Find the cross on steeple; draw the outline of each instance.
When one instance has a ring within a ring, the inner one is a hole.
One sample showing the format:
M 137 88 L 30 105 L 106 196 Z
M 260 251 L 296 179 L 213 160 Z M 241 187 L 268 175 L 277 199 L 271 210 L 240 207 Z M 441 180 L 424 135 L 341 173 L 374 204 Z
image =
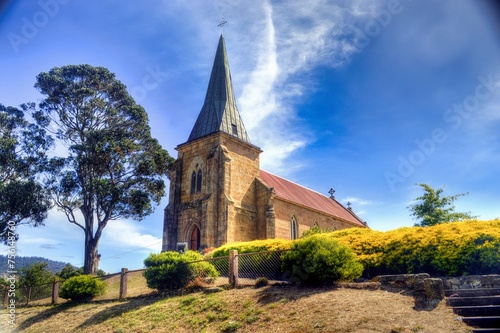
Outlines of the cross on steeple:
M 331 188 L 328 193 L 330 194 L 330 198 L 332 199 L 336 198 L 334 196 L 335 190 L 332 188 Z
M 221 18 L 221 22 L 218 25 L 218 27 L 222 28 L 221 29 L 221 33 L 225 32 L 224 31 L 224 27 L 226 23 L 227 25 L 227 20 L 224 20 L 224 18 Z

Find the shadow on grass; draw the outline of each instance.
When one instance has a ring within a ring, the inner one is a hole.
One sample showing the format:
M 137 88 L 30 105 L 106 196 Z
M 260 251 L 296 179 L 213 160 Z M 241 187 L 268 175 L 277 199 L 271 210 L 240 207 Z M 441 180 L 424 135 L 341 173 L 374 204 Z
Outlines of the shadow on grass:
M 294 301 L 303 298 L 311 297 L 315 295 L 334 290 L 339 289 L 335 286 L 319 287 L 303 287 L 292 285 L 287 285 L 285 284 L 281 285 L 272 285 L 260 289 L 257 294 L 258 296 L 258 300 L 257 302 L 263 305 L 279 302 L 285 302 Z
M 20 331 L 24 330 L 35 324 L 48 319 L 58 314 L 69 310 L 79 305 L 70 302 L 51 307 L 41 312 L 34 316 L 27 319 L 20 324 L 17 328 Z M 29 309 L 29 306 L 23 309 Z
M 81 324 L 78 328 L 100 323 L 106 320 L 120 315 L 125 312 L 149 305 L 163 298 L 158 295 L 145 296 L 131 298 L 124 302 L 117 303 L 117 304 L 89 317 L 85 322 Z M 67 312 L 70 316 L 72 312 L 80 314 L 86 310 L 81 308 L 81 305 L 88 304 L 94 304 L 94 305 L 118 302 L 117 300 L 97 300 L 84 303 L 79 303 L 69 302 L 53 306 L 23 321 L 17 328 L 17 330 L 22 331 L 36 324 L 49 319 L 54 316 L 63 312 Z M 27 306 L 25 314 L 29 314 Z M 92 310 L 90 307 L 88 311 Z
M 165 298 L 158 295 L 155 296 L 131 298 L 126 301 L 120 302 L 113 306 L 112 306 L 90 316 L 89 318 L 77 327 L 77 329 L 83 329 L 83 328 L 103 323 L 104 322 L 109 319 L 121 316 L 124 313 L 138 309 L 150 305 Z

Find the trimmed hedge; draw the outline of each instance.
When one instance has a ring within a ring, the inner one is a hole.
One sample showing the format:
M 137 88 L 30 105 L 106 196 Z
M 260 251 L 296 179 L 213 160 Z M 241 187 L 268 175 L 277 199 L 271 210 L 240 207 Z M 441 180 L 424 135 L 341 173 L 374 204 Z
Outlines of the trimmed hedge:
M 351 249 L 344 245 L 341 245 L 336 241 L 331 238 L 323 237 L 318 234 L 293 242 L 291 250 L 284 253 L 282 257 L 282 270 L 289 275 L 292 281 L 300 282 L 301 284 L 314 286 L 339 281 L 350 281 L 361 276 L 363 271 L 363 266 L 356 259 Z
M 178 289 L 186 286 L 191 281 L 198 277 L 208 277 L 217 278 L 220 274 L 211 263 L 203 261 L 203 257 L 198 252 L 192 251 L 188 251 L 183 254 L 176 252 L 163 252 L 159 254 L 152 254 L 143 261 L 147 269 L 143 274 L 146 279 L 148 287 L 161 291 Z
M 98 277 L 90 275 L 77 275 L 79 276 L 74 276 L 68 279 L 62 284 L 59 296 L 66 299 L 70 299 L 73 301 L 85 301 L 104 294 L 107 286 L 107 284 Z

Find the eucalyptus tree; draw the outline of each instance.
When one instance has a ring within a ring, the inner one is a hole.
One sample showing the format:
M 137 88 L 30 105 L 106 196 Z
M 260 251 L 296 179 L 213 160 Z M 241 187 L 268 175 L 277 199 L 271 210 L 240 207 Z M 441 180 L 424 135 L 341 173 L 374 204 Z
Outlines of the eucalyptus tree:
M 35 86 L 44 96 L 35 117 L 49 119 L 44 127 L 54 133 L 60 146 L 65 148 L 64 156 L 58 156 L 50 159 L 47 185 L 57 208 L 65 214 L 68 221 L 82 230 L 85 236 L 84 274 L 96 274 L 100 257 L 98 246 L 104 229 L 110 221 L 121 219 L 141 220 L 153 211 L 153 203 L 159 203 L 165 192 L 164 178 L 173 159 L 151 135 L 146 111 L 133 100 L 122 83 L 106 68 L 87 65 L 69 65 L 54 68 L 37 76 Z
M 47 159 L 46 152 L 52 144 L 52 139 L 36 122 L 27 120 L 25 116 L 33 109 L 34 104 L 24 104 L 19 108 L 0 105 L 0 237 L 0 241 L 11 242 L 18 238 L 16 227 L 22 224 L 28 224 L 32 226 L 42 225 L 51 206 L 50 198 L 38 179 Z

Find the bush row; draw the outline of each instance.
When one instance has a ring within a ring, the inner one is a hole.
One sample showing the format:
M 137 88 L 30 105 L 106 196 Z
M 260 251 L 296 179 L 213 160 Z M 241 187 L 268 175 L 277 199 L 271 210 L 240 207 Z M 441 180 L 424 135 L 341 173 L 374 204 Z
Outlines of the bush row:
M 351 248 L 365 268 L 364 275 L 368 277 L 384 274 L 417 273 L 425 272 L 435 276 L 454 276 L 484 274 L 500 274 L 500 268 L 498 264 L 500 258 L 500 220 L 486 221 L 475 221 L 470 221 L 447 223 L 425 228 L 421 227 L 408 227 L 385 232 L 374 231 L 367 229 L 348 229 L 322 235 L 324 237 L 330 237 Z
M 370 277 L 386 274 L 420 273 L 424 272 L 436 276 L 454 276 L 484 274 L 500 274 L 500 220 L 482 221 L 473 220 L 470 221 L 447 223 L 425 228 L 421 227 L 406 227 L 384 232 L 361 228 L 346 229 L 314 235 L 315 239 L 330 238 L 352 249 L 357 259 L 364 267 L 363 276 Z M 227 255 L 230 249 L 234 249 L 241 253 L 291 249 L 296 241 L 271 239 L 228 244 L 216 249 L 213 253 L 214 257 Z

